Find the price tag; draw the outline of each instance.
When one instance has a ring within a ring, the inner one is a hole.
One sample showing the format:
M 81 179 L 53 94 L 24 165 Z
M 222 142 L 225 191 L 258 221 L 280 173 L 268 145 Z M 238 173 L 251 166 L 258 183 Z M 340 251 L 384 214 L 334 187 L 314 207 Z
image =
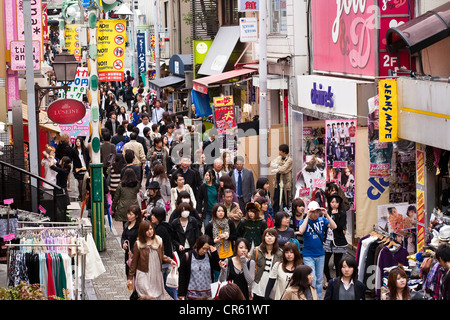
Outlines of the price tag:
M 9 199 L 5 199 L 4 202 L 5 205 L 11 204 L 15 201 L 14 200 L 13 198 Z
M 39 209 L 42 214 L 46 214 L 46 209 L 40 205 L 39 204 Z
M 6 243 L 6 241 L 10 241 L 14 239 L 15 239 L 15 234 L 13 233 L 11 234 L 10 234 L 3 236 L 3 239 Z

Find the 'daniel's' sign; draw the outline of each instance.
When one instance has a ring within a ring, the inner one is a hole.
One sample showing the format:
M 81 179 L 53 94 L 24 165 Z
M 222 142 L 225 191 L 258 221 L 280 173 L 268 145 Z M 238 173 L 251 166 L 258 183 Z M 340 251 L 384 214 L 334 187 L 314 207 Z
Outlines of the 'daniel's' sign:
M 398 141 L 398 115 L 397 92 L 397 83 L 395 79 L 387 79 L 379 81 L 379 142 L 391 142 Z
M 47 113 L 49 119 L 56 123 L 61 124 L 72 124 L 81 120 L 85 115 L 86 109 L 82 102 L 78 100 L 72 99 L 59 99 L 50 104 L 48 108 Z

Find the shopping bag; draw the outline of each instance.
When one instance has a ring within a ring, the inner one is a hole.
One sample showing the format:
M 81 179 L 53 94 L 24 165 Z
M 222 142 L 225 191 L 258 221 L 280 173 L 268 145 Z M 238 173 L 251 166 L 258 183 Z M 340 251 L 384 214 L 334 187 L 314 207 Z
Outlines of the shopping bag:
M 229 283 L 233 282 L 230 280 L 231 281 L 226 281 L 222 282 L 218 281 L 211 284 L 211 295 L 214 301 L 215 300 L 219 297 L 218 296 L 219 292 L 221 288 Z
M 167 277 L 166 282 L 166 286 L 170 288 L 174 288 L 177 289 L 178 287 L 178 282 L 179 278 L 178 269 L 177 267 L 172 267 L 170 272 Z

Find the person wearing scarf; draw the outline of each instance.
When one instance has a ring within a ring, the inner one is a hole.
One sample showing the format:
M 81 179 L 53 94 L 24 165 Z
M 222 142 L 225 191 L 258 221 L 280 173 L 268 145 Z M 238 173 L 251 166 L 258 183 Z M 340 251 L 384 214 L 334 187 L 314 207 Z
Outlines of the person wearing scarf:
M 210 223 L 206 226 L 205 230 L 205 234 L 209 235 L 213 239 L 214 245 L 217 249 L 220 259 L 222 260 L 227 258 L 233 256 L 233 249 L 234 242 L 237 237 L 234 222 L 227 218 L 226 214 L 227 210 L 223 203 L 218 203 L 213 206 L 212 211 L 212 219 Z

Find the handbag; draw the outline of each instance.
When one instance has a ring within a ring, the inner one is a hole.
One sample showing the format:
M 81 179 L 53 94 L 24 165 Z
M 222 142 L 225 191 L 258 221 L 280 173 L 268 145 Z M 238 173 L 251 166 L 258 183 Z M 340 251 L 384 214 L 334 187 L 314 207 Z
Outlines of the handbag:
M 174 288 L 177 289 L 178 287 L 178 283 L 179 277 L 178 268 L 176 267 L 172 267 L 170 272 L 167 277 L 166 282 L 166 286 L 170 288 Z
M 130 248 L 130 244 L 128 240 L 125 240 L 125 242 L 123 242 L 128 244 L 128 258 L 126 262 L 126 264 L 130 267 L 132 261 L 132 257 L 133 253 L 132 253 Z
M 218 299 L 218 295 L 221 288 L 226 285 L 233 282 L 230 280 L 228 281 L 222 281 L 224 282 L 216 281 L 218 282 L 211 283 L 211 296 L 213 300 L 217 300 Z
M 411 300 L 433 300 L 433 298 L 423 289 L 416 291 L 412 291 L 411 294 Z

